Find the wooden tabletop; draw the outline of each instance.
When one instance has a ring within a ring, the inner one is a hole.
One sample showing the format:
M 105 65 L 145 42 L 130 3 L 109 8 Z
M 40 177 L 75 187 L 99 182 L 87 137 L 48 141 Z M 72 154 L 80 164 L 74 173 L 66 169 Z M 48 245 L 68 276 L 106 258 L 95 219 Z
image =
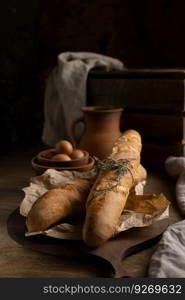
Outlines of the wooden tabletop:
M 30 166 L 30 159 L 37 151 L 33 149 L 29 151 L 25 150 L 17 151 L 9 155 L 1 155 L 0 160 L 0 238 L 0 277 L 86 277 L 107 277 L 107 270 L 102 269 L 99 265 L 91 261 L 80 261 L 76 259 L 72 259 L 52 256 L 35 252 L 20 245 L 10 238 L 7 231 L 7 218 L 12 211 L 18 207 L 24 195 L 21 189 L 29 184 L 29 178 L 34 175 Z M 175 204 L 174 189 L 174 184 L 166 175 L 160 174 L 149 174 L 145 193 L 158 193 L 163 192 L 172 203 L 170 210 L 170 224 L 182 219 Z M 123 263 L 126 269 L 131 270 L 132 274 L 138 277 L 143 277 L 147 276 L 147 270 L 150 258 L 156 247 L 155 245 L 153 247 L 131 256 L 124 260 Z

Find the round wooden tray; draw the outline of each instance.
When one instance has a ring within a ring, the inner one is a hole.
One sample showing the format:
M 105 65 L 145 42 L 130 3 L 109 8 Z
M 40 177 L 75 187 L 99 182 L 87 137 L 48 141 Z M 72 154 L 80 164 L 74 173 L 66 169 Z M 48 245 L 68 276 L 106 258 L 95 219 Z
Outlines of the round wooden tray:
M 71 171 L 73 170 L 82 172 L 91 170 L 94 166 L 95 162 L 95 159 L 93 157 L 89 156 L 89 159 L 87 164 L 79 166 L 73 167 L 55 167 L 47 166 L 39 164 L 36 157 L 34 157 L 31 161 L 31 165 L 33 169 L 37 175 L 40 175 L 48 169 L 54 169 L 58 171 L 62 171 L 67 170 Z
M 124 269 L 123 259 L 129 256 L 147 248 L 153 245 L 157 242 L 168 225 L 168 219 L 166 219 L 159 221 L 148 227 L 134 228 L 121 233 L 115 238 L 110 240 L 100 247 L 95 249 L 91 249 L 86 246 L 83 241 L 61 240 L 42 235 L 29 237 L 25 237 L 26 228 L 25 225 L 25 218 L 19 214 L 19 209 L 15 209 L 9 216 L 7 224 L 8 232 L 12 239 L 24 246 L 37 251 L 47 254 L 59 256 L 74 257 L 78 258 L 87 256 L 93 259 L 101 259 L 104 263 L 108 264 L 112 271 L 112 277 L 131 277 L 132 275 L 130 270 L 128 274 Z

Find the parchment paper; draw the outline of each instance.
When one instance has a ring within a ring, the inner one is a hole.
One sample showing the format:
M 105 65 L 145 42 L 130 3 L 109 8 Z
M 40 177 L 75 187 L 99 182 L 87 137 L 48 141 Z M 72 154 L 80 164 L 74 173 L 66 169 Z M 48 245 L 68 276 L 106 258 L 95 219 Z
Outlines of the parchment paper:
M 141 227 L 148 226 L 157 221 L 169 217 L 169 202 L 163 194 L 157 195 L 143 195 L 143 189 L 146 182 L 141 182 L 131 190 L 129 197 L 127 201 L 128 204 L 125 208 L 120 219 L 117 229 L 117 233 L 127 230 L 133 227 Z M 32 177 L 30 181 L 30 185 L 23 189 L 25 196 L 20 206 L 20 214 L 26 217 L 35 201 L 46 192 L 50 189 L 55 188 L 60 185 L 72 180 L 79 178 L 83 178 L 89 180 L 95 180 L 96 176 L 96 172 L 93 170 L 87 172 L 67 171 L 60 172 L 52 169 L 48 169 L 45 173 L 40 176 Z M 26 233 L 26 236 L 41 234 L 60 239 L 68 239 L 77 240 L 82 239 L 82 229 L 83 223 L 77 223 L 73 224 L 71 221 L 71 224 L 67 223 L 63 223 L 55 226 L 47 230 L 42 232 Z

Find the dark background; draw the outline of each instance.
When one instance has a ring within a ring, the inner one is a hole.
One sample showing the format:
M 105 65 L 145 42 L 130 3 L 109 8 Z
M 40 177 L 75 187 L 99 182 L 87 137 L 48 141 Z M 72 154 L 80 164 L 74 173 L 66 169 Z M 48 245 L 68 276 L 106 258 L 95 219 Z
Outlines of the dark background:
M 122 60 L 128 68 L 185 68 L 185 47 L 184 38 L 185 20 L 184 16 L 185 8 L 185 0 L 143 0 L 138 1 L 126 0 L 38 0 L 27 1 L 23 0 L 7 0 L 0 4 L 0 125 L 1 147 L 2 151 L 13 147 L 18 144 L 39 143 L 42 131 L 43 113 L 43 99 L 44 79 L 55 64 L 58 53 L 65 51 L 92 51 L 116 57 Z

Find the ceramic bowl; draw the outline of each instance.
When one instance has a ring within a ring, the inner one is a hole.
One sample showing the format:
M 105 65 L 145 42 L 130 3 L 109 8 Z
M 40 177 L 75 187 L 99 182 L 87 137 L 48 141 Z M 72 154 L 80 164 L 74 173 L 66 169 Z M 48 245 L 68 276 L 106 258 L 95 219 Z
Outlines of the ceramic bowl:
M 31 164 L 34 171 L 35 171 L 36 175 L 40 175 L 46 171 L 48 169 L 54 169 L 58 171 L 65 171 L 63 170 L 75 171 L 73 170 L 82 172 L 84 171 L 88 171 L 93 168 L 94 164 L 95 164 L 95 160 L 90 155 L 89 158 L 88 163 L 80 166 L 72 167 L 54 167 L 43 165 L 38 162 L 37 157 L 35 157 L 31 160 Z
M 49 149 L 47 150 L 41 151 L 37 156 L 37 160 L 39 164 L 56 168 L 57 167 L 74 167 L 81 166 L 87 164 L 88 164 L 89 158 L 89 154 L 87 151 L 83 151 L 84 155 L 85 156 L 79 159 L 75 159 L 68 161 L 55 161 L 51 159 L 54 155 L 58 154 L 55 149 Z

